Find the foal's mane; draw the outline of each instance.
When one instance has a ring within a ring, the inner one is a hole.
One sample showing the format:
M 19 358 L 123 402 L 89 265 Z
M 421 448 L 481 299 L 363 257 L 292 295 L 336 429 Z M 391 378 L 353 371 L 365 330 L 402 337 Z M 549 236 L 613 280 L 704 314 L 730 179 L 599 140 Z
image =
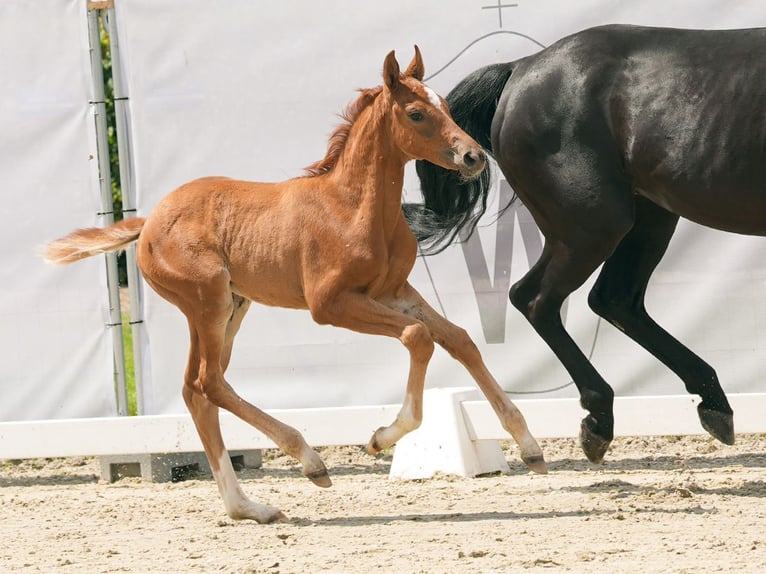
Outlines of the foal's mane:
M 374 88 L 360 89 L 360 96 L 348 105 L 339 116 L 344 121 L 332 133 L 329 138 L 327 151 L 324 158 L 306 167 L 305 172 L 305 177 L 314 177 L 331 171 L 336 164 L 339 157 L 345 147 L 352 126 L 361 113 L 370 106 L 382 90 L 382 85 Z

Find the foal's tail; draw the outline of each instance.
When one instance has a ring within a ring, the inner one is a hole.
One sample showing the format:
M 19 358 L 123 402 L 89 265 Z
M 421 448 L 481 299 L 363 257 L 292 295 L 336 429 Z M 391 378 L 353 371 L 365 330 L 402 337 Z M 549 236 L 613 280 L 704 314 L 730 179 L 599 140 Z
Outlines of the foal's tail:
M 447 247 L 463 229 L 470 235 L 486 209 L 487 197 L 492 184 L 489 162 L 478 177 L 472 180 L 463 180 L 458 172 L 447 170 L 421 159 L 415 163 L 420 181 L 424 204 L 403 204 L 404 215 L 411 229 L 418 239 L 425 253 L 438 253 Z M 511 62 L 486 66 L 473 72 L 461 81 L 446 97 L 453 118 L 457 125 L 472 137 L 491 154 L 492 150 L 490 133 L 499 98 L 517 63 Z
M 64 265 L 102 253 L 119 251 L 138 238 L 145 223 L 145 218 L 130 218 L 119 222 L 105 228 L 96 228 L 80 229 L 52 242 L 43 248 L 42 256 L 45 261 L 57 265 Z

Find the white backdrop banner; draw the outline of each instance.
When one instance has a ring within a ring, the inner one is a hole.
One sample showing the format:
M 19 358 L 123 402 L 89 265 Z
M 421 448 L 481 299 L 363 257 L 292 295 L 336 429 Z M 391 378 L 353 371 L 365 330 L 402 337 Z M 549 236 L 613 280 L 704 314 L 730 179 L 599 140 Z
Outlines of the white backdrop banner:
M 766 11 L 759 0 L 728 2 L 724 0 L 619 2 L 604 0 L 521 1 L 511 4 L 458 0 L 407 1 L 393 0 L 383 3 L 289 1 L 267 4 L 242 0 L 117 0 L 117 16 L 131 110 L 131 132 L 139 214 L 146 215 L 166 193 L 190 179 L 211 174 L 273 182 L 302 174 L 303 167 L 322 157 L 337 115 L 355 96 L 354 89 L 378 85 L 384 54 L 395 48 L 401 65 L 410 61 L 415 43 L 423 50 L 428 83 L 444 96 L 466 74 L 484 65 L 524 57 L 570 33 L 594 25 L 615 22 L 695 28 L 753 27 L 766 25 Z M 734 236 L 683 222 L 650 286 L 646 304 L 657 320 L 716 368 L 728 392 L 756 392 L 766 353 L 766 239 Z M 540 397 L 577 397 L 566 371 L 507 299 L 508 287 L 526 271 L 541 249 L 540 237 L 526 210 L 518 205 L 498 222 L 491 212 L 469 250 L 457 245 L 438 256 L 419 261 L 410 280 L 435 307 L 473 334 L 491 370 L 508 392 Z M 401 402 L 409 360 L 399 342 L 313 324 L 308 313 L 253 306 L 240 331 L 227 377 L 243 396 L 264 408 L 317 407 Z M 599 322 L 585 302 L 592 280 L 571 296 L 566 309 L 566 328 L 620 395 L 682 394 L 683 384 L 661 364 L 610 326 Z M 188 342 L 185 319 L 176 309 L 145 288 L 145 317 L 148 336 L 145 397 L 147 413 L 183 412 L 180 392 Z M 429 370 L 427 386 L 463 386 L 472 383 L 466 373 L 443 351 L 436 352 Z M 405 188 L 407 200 L 418 200 L 418 183 L 410 167 Z M 511 190 L 500 181 L 493 202 Z
M 100 224 L 96 214 L 100 211 L 94 123 L 89 103 L 92 99 L 85 0 L 43 0 L 32 2 L 0 2 L 0 77 L 4 78 L 0 98 L 0 175 L 5 199 L 2 204 L 0 288 L 0 396 L 0 419 L 4 421 L 116 415 L 111 339 L 105 326 L 107 297 L 103 259 L 88 260 L 64 269 L 47 265 L 35 254 L 38 247 L 72 229 Z

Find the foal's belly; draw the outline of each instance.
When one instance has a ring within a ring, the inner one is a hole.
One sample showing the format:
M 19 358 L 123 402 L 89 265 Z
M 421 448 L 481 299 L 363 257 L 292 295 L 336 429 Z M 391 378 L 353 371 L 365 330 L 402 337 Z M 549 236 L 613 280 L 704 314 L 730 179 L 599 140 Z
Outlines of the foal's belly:
M 250 300 L 264 305 L 297 309 L 306 309 L 307 306 L 300 279 L 296 276 L 294 271 L 281 269 L 277 266 L 261 261 L 246 266 L 234 265 L 230 267 L 232 291 Z

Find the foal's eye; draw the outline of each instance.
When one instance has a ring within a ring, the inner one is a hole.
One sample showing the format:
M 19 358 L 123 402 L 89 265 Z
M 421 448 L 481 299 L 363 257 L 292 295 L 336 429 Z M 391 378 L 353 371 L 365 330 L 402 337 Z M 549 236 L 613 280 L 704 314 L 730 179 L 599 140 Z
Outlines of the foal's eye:
M 424 118 L 423 114 L 419 111 L 415 110 L 408 112 L 409 117 L 415 122 L 419 122 L 423 120 Z

